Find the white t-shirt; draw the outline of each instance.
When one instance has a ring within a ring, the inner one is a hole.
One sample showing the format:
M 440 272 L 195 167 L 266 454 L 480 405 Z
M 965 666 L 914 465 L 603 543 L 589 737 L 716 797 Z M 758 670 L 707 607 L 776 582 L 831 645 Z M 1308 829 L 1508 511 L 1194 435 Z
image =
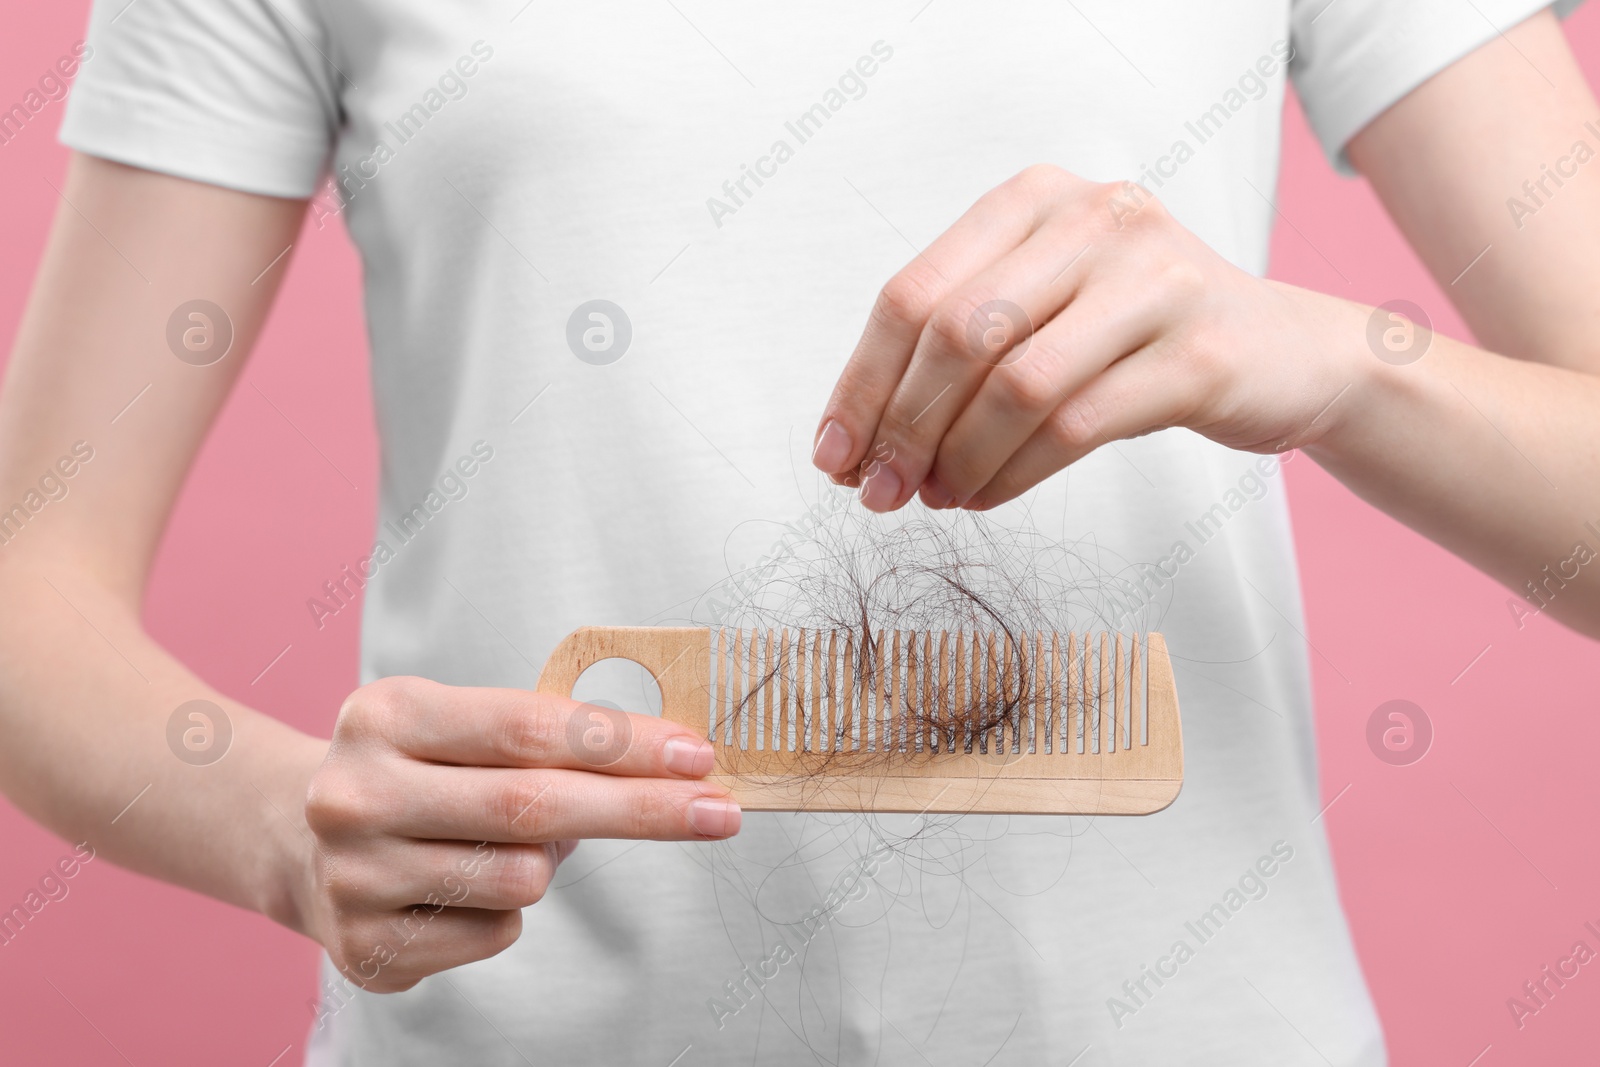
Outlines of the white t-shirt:
M 1253 273 L 1266 269 L 1286 61 L 1328 154 L 1407 90 L 1543 6 L 1540 0 L 1240 0 L 1234 4 L 921 0 L 757 6 L 721 0 L 564 4 L 497 0 L 104 0 L 61 136 L 78 151 L 269 196 L 309 197 L 330 165 L 342 194 L 320 193 L 313 211 L 346 222 L 363 258 L 383 463 L 377 558 L 367 561 L 362 679 L 413 673 L 452 683 L 530 687 L 554 642 L 580 624 L 701 624 L 734 575 L 837 502 L 807 461 L 817 416 L 883 282 L 989 189 L 1027 165 L 1046 161 L 1095 180 L 1139 179 L 1226 258 Z M 1187 784 L 1171 809 L 1145 819 L 748 816 L 738 838 L 715 845 L 587 841 L 566 864 L 514 948 L 393 996 L 353 993 L 330 974 L 309 1062 L 319 1065 L 448 1063 L 773 1064 L 1383 1064 L 1383 1042 L 1340 909 L 1321 823 L 1301 607 L 1279 465 L 1174 431 L 1104 448 L 995 516 L 1140 573 L 1173 653 L 1184 714 Z

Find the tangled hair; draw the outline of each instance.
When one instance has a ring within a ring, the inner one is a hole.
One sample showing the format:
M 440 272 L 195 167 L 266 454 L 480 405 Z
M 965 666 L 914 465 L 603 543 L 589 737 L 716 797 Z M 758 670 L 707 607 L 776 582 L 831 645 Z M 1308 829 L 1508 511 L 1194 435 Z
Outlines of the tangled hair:
M 719 682 L 725 719 L 712 727 L 726 744 L 787 751 L 811 774 L 846 765 L 856 770 L 948 752 L 1048 752 L 1056 742 L 1033 715 L 1035 679 L 1051 678 L 1052 658 L 1065 652 L 1065 634 L 1143 629 L 1148 605 L 1128 596 L 1128 584 L 1094 565 L 1088 555 L 1031 531 L 1008 528 L 981 514 L 954 511 L 878 516 L 847 506 L 826 514 L 745 575 L 732 602 L 715 604 L 724 658 Z M 1062 634 L 1058 652 L 1051 639 Z

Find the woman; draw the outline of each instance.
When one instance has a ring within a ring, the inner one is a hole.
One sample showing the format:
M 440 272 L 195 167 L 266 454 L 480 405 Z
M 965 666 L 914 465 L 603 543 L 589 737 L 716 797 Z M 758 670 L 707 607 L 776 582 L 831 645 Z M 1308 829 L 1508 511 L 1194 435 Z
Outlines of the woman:
M 1600 198 L 1580 170 L 1597 111 L 1551 14 L 1535 2 L 1116 4 L 825 5 L 758 13 L 730 4 L 315 3 L 311 0 L 120 0 L 99 5 L 62 136 L 78 153 L 0 401 L 0 470 L 11 501 L 82 440 L 74 507 L 22 513 L 2 553 L 4 789 L 28 813 L 116 861 L 259 911 L 318 940 L 329 951 L 310 1063 L 565 1062 L 1277 1062 L 1384 1063 L 1382 1040 L 1340 913 L 1320 824 L 1298 588 L 1274 454 L 1300 448 L 1369 500 L 1523 593 L 1598 517 Z M 742 813 L 703 777 L 711 756 L 699 739 L 649 716 L 629 717 L 624 755 L 599 770 L 567 739 L 574 703 L 530 694 L 543 656 L 576 625 L 674 621 L 729 569 L 725 546 L 753 520 L 795 521 L 815 496 L 793 488 L 808 461 L 876 511 L 967 508 L 1132 562 L 1180 661 L 1188 776 L 1179 803 L 1149 820 L 905 820 L 914 848 L 882 850 L 876 823 Z M 210 689 L 139 630 L 139 593 L 175 491 L 267 312 L 306 212 L 343 218 L 363 256 L 384 466 L 378 543 L 344 592 L 366 585 L 362 685 L 341 707 L 332 743 L 302 735 Z M 1291 74 L 1330 156 L 1366 174 L 1486 347 L 1433 337 L 1402 308 L 1371 309 L 1264 280 L 1282 89 Z M 189 700 L 212 701 L 233 733 L 227 760 L 203 767 L 168 740 L 169 722 Z M 1547 606 L 1570 626 L 1600 634 L 1600 597 L 1586 571 Z M 135 819 L 104 819 L 149 782 Z

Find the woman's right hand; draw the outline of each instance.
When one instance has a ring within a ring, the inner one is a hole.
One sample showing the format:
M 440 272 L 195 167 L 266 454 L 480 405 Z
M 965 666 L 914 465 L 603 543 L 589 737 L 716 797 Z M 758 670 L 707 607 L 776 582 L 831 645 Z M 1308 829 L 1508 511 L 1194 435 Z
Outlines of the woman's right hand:
M 739 830 L 742 813 L 723 787 L 699 781 L 713 766 L 711 745 L 688 729 L 652 716 L 616 712 L 553 695 L 513 689 L 457 688 L 418 678 L 390 677 L 357 689 L 342 706 L 327 755 L 310 782 L 304 815 L 316 839 L 310 907 L 313 930 L 345 977 L 370 992 L 405 991 L 430 974 L 495 955 L 512 944 L 521 933 L 521 909 L 539 902 L 559 865 L 583 838 L 717 840 Z

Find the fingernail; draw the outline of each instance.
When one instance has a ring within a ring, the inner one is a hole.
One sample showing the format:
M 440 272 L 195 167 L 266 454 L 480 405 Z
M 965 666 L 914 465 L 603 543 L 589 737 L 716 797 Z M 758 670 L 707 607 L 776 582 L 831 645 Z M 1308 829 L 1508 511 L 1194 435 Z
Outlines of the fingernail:
M 898 474 L 890 467 L 882 463 L 875 463 L 872 472 L 864 477 L 860 492 L 860 502 L 868 509 L 874 511 L 887 511 L 897 503 L 902 489 L 902 482 Z
M 921 487 L 920 496 L 925 506 L 932 510 L 940 510 L 950 507 L 955 501 L 954 495 L 948 491 L 936 477 L 930 475 Z
M 848 463 L 853 444 L 848 433 L 835 419 L 830 418 L 826 422 L 814 448 L 813 455 L 814 466 L 825 473 L 837 473 Z
M 687 814 L 690 826 L 698 834 L 708 837 L 727 837 L 737 833 L 741 823 L 742 813 L 737 804 L 730 799 L 698 798 L 690 804 Z
M 711 771 L 714 761 L 714 752 L 709 742 L 681 737 L 673 737 L 664 744 L 663 762 L 668 770 L 677 775 L 696 778 L 703 777 Z

